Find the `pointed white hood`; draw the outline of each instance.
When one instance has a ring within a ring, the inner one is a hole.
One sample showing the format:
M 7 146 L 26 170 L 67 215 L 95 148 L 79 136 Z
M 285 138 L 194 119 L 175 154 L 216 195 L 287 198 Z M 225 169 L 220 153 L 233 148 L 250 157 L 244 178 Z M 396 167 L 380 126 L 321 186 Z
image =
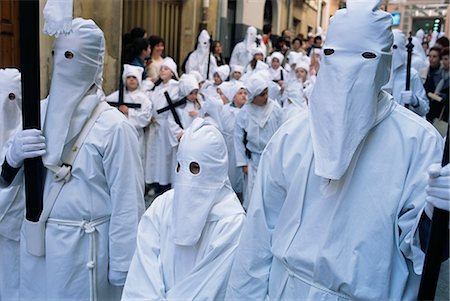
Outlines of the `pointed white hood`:
M 0 152 L 7 141 L 22 125 L 22 112 L 21 107 L 22 103 L 21 90 L 21 74 L 17 69 L 10 68 L 0 69 L 0 146 Z
M 379 9 L 381 0 L 347 0 L 347 9 L 338 10 L 331 20 L 327 35 L 327 39 L 324 45 L 320 71 L 309 103 L 311 132 L 315 162 L 315 174 L 328 179 L 339 180 L 346 171 L 358 146 L 375 123 L 377 112 L 377 103 L 382 92 L 380 88 L 388 82 L 391 64 L 391 48 L 393 39 L 391 30 L 392 18 L 390 14 Z
M 383 90 L 391 94 L 393 93 L 393 87 L 395 79 L 397 73 L 398 75 L 398 70 L 402 68 L 406 68 L 407 58 L 407 54 L 405 36 L 400 30 L 394 29 L 393 34 L 394 39 L 392 49 L 392 61 L 390 77 L 388 82 L 384 87 L 383 85 Z
M 202 30 L 198 38 L 196 50 L 202 54 L 202 55 L 206 55 L 209 54 L 210 48 L 210 36 L 206 30 Z
M 43 161 L 46 166 L 59 165 L 64 146 L 78 135 L 91 113 L 99 102 L 99 98 L 96 94 L 101 92 L 103 65 L 105 44 L 103 32 L 93 21 L 77 18 L 72 21 L 72 33 L 66 36 L 61 35 L 55 40 L 53 72 L 45 120 L 43 130 L 47 145 L 47 153 L 43 157 Z
M 251 26 L 247 28 L 247 30 L 246 35 L 244 40 L 245 44 L 248 49 L 252 48 L 256 45 L 257 31 L 255 27 Z
M 231 186 L 228 179 L 228 159 L 226 143 L 220 132 L 213 126 L 201 118 L 196 118 L 185 132 L 180 142 L 177 154 L 177 159 L 179 166 L 175 175 L 174 188 L 174 196 L 172 210 L 172 240 L 176 245 L 190 246 L 195 245 L 199 240 L 206 222 L 209 214 L 214 205 L 223 200 L 224 195 L 231 193 Z M 193 174 L 190 169 L 190 165 L 194 162 L 199 164 L 200 170 L 199 174 Z M 226 215 L 226 211 L 221 213 Z

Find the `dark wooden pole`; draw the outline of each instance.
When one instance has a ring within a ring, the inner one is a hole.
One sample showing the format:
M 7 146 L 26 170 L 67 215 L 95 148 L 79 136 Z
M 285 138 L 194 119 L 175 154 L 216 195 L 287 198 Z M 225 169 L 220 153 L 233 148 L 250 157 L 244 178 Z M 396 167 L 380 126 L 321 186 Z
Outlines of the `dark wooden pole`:
M 410 90 L 411 74 L 412 54 L 414 46 L 412 42 L 412 36 L 411 32 L 410 32 L 408 40 L 408 44 L 406 45 L 407 51 L 407 58 L 406 77 L 406 84 L 405 91 L 409 91 Z M 406 104 L 405 107 L 409 108 L 409 104 Z
M 449 212 L 441 209 L 435 208 L 433 211 L 433 216 L 427 250 L 424 263 L 418 297 L 418 300 L 434 300 L 441 265 L 441 261 L 446 239 L 445 238 L 448 234 L 449 216 Z M 449 129 L 447 129 L 447 135 L 444 152 L 442 163 L 442 166 L 449 164 Z
M 21 67 L 22 89 L 22 103 L 23 129 L 40 129 L 40 65 L 39 42 L 39 0 L 20 0 L 19 4 L 20 28 L 20 55 Z M 32 221 L 38 221 L 43 207 L 43 185 L 44 181 L 43 174 L 44 169 L 41 157 L 25 159 L 24 165 L 26 200 L 26 219 Z

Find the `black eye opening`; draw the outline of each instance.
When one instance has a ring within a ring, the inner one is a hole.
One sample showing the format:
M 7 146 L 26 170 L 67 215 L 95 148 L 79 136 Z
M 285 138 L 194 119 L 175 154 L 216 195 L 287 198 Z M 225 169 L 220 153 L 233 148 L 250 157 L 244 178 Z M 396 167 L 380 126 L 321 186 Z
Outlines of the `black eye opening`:
M 66 51 L 64 55 L 65 55 L 65 58 L 70 59 L 71 59 L 75 56 L 74 55 L 72 52 L 68 51 Z
M 191 162 L 189 165 L 189 169 L 192 174 L 196 174 L 200 173 L 200 167 L 198 163 L 196 162 Z
M 179 173 L 180 172 L 180 168 L 181 168 L 179 161 L 177 164 L 176 172 Z
M 335 52 L 334 49 L 324 49 L 324 54 L 328 56 L 329 55 L 331 55 Z
M 8 97 L 10 101 L 11 99 L 11 101 L 15 100 L 16 97 L 14 93 L 9 93 Z
M 398 47 L 398 46 L 394 44 L 392 47 L 393 49 L 397 49 Z
M 52 50 L 51 53 L 52 56 L 54 56 L 54 50 Z
M 377 57 L 375 53 L 369 52 L 366 52 L 362 53 L 362 56 L 367 59 L 373 59 Z

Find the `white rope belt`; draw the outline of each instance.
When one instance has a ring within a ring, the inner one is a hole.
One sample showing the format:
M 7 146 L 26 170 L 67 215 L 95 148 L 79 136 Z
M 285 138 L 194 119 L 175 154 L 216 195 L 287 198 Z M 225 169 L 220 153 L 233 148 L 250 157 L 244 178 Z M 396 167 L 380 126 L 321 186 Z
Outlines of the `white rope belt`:
M 89 269 L 90 287 L 90 301 L 97 301 L 97 290 L 96 267 L 96 242 L 95 237 L 96 227 L 100 225 L 109 221 L 110 216 L 106 216 L 92 221 L 80 221 L 66 220 L 50 218 L 47 221 L 47 223 L 67 226 L 78 227 L 84 230 L 85 233 L 90 235 L 90 243 L 89 260 L 85 266 Z
M 344 299 L 350 300 L 353 299 L 346 295 L 329 289 L 319 284 L 305 278 L 299 275 L 292 270 L 284 260 L 278 259 L 278 260 L 284 267 L 287 271 L 290 277 L 293 277 L 310 286 L 318 289 L 319 290 L 323 291 L 332 295 L 334 295 Z

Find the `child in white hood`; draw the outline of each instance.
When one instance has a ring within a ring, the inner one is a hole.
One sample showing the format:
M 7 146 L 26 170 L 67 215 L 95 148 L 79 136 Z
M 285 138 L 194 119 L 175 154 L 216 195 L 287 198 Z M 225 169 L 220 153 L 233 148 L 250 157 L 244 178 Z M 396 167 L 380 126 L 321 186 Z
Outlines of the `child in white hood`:
M 174 78 L 178 77 L 176 64 L 171 57 L 166 57 L 161 65 L 160 72 L 160 77 L 162 81 L 151 94 L 151 100 L 153 104 L 153 115 L 151 122 L 146 131 L 146 149 L 145 172 L 145 181 L 147 184 L 158 183 L 164 187 L 170 184 L 174 175 L 176 146 L 178 145 L 178 140 L 174 136 L 170 134 L 168 118 L 172 114 L 170 110 L 157 114 L 158 111 L 168 106 L 168 102 L 164 94 L 166 91 L 174 103 L 178 97 L 178 82 Z
M 244 212 L 228 180 L 228 161 L 225 141 L 219 131 L 199 117 L 191 124 L 181 139 L 177 155 L 177 164 L 174 188 L 157 198 L 141 219 L 139 226 L 136 251 L 130 267 L 123 293 L 122 300 L 223 300 L 235 252 L 245 217 Z
M 230 74 L 230 67 L 227 65 L 223 65 L 221 66 L 216 68 L 215 73 L 214 71 L 213 81 L 208 81 L 208 80 L 203 84 L 201 92 L 203 95 L 207 95 L 210 97 L 216 98 L 220 99 L 220 97 L 218 93 L 217 94 L 217 89 L 223 82 L 227 81 Z
M 228 172 L 231 184 L 241 201 L 244 193 L 244 174 L 242 168 L 237 166 L 234 145 L 234 131 L 237 115 L 247 101 L 248 94 L 247 90 L 242 82 L 234 82 L 227 86 L 223 90 L 223 95 L 227 98 L 228 102 L 227 104 L 223 106 L 221 117 L 222 129 L 222 133 L 225 139 L 227 145 L 229 161 L 229 167 Z
M 199 86 L 197 80 L 194 75 L 190 74 L 184 74 L 180 77 L 179 84 L 179 93 L 177 102 L 185 102 L 176 108 L 176 111 L 178 115 L 182 125 L 182 127 L 176 123 L 172 114 L 170 115 L 168 120 L 172 134 L 176 137 L 179 142 L 182 136 L 184 131 L 190 126 L 194 119 L 198 117 L 200 113 L 200 109 L 202 108 L 203 101 L 201 97 L 198 92 L 199 90 Z
M 144 70 L 142 67 L 125 64 L 122 76 L 122 80 L 124 85 L 124 92 L 123 99 L 124 103 L 117 108 L 127 117 L 130 122 L 136 129 L 138 133 L 138 139 L 141 146 L 140 152 L 143 159 L 144 157 L 144 150 L 145 146 L 144 139 L 144 129 L 150 122 L 152 114 L 152 104 L 147 96 L 142 89 L 142 74 Z M 115 91 L 107 97 L 107 101 L 117 103 L 119 99 L 119 91 Z M 141 108 L 130 108 L 126 105 L 127 103 L 132 104 L 139 104 Z
M 282 110 L 276 101 L 269 98 L 268 94 L 270 81 L 262 73 L 255 73 L 245 82 L 249 95 L 247 104 L 241 109 L 236 118 L 236 123 L 234 137 L 235 150 L 237 166 L 242 168 L 244 174 L 247 174 L 247 189 L 243 204 L 244 208 L 248 208 L 249 201 L 261 154 L 272 136 L 281 125 L 284 119 Z

